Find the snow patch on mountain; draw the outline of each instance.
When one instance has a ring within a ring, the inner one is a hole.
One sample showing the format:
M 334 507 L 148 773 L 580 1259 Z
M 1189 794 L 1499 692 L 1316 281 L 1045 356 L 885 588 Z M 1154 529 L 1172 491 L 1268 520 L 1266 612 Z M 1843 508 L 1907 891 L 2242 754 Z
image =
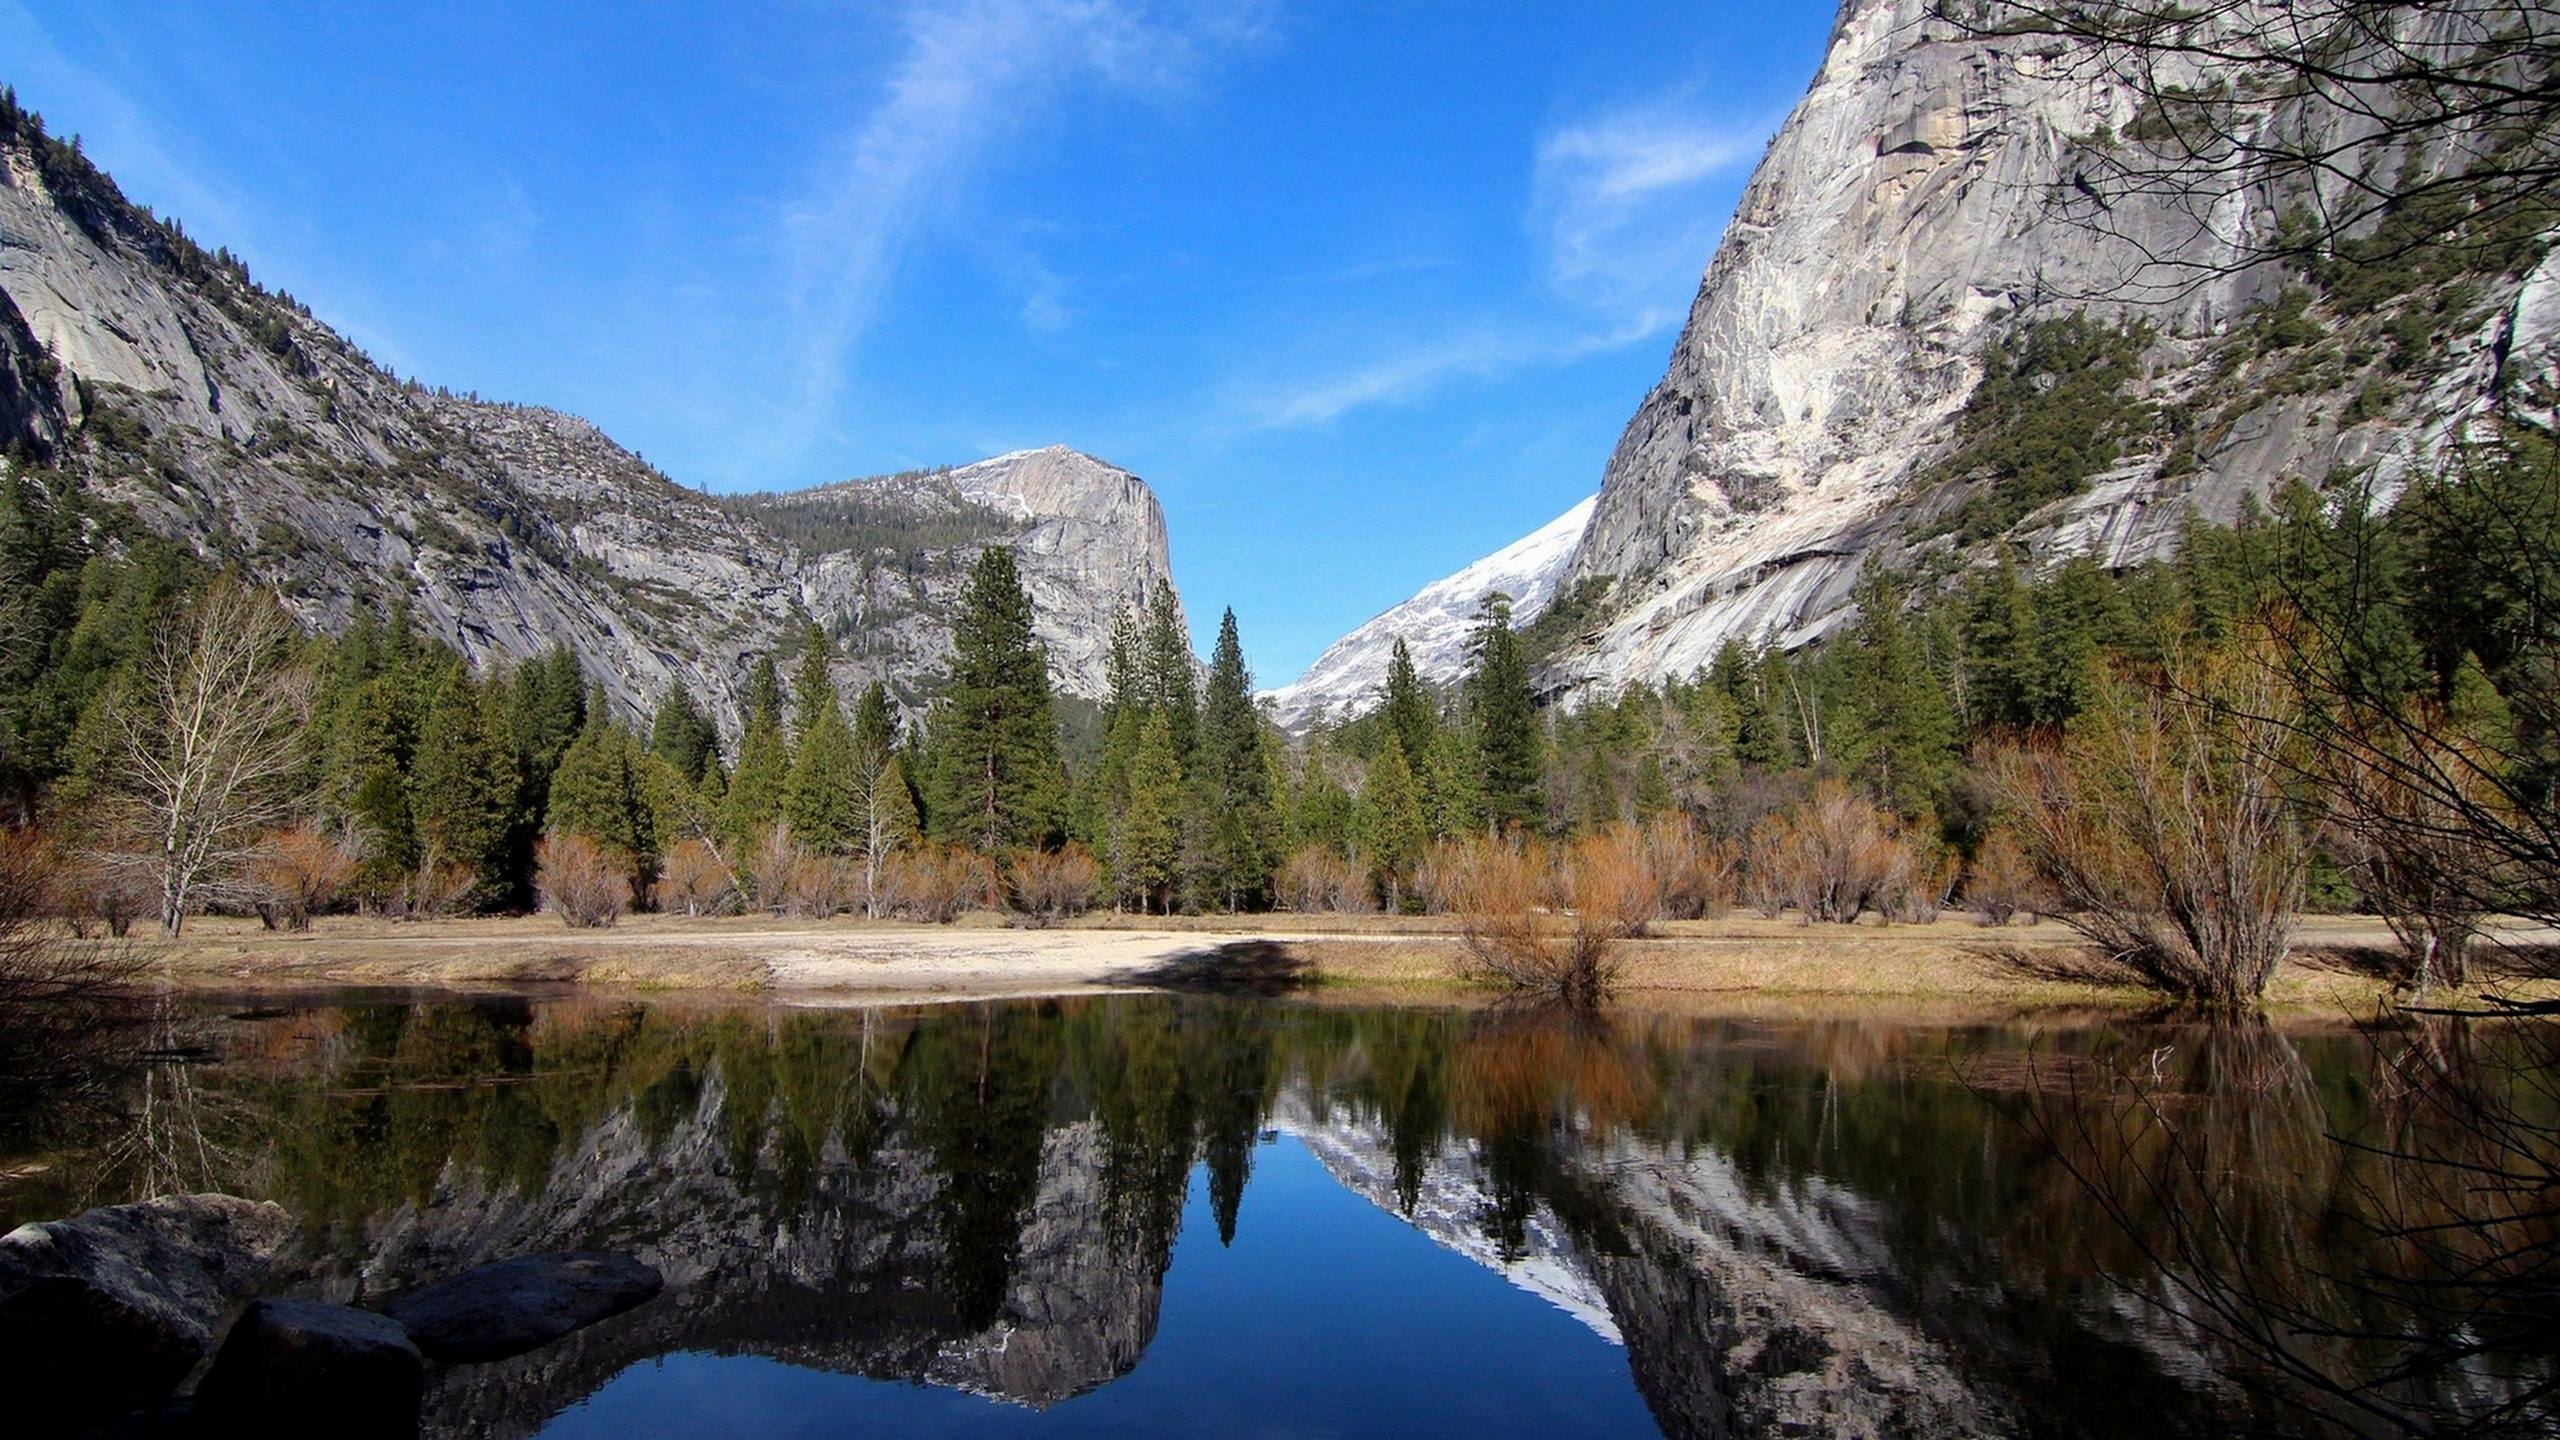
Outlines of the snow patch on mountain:
M 1511 597 L 1515 623 L 1527 624 L 1551 603 L 1597 502 L 1588 497 L 1527 536 L 1423 588 L 1411 598 L 1378 615 L 1333 644 L 1293 683 L 1264 693 L 1282 727 L 1296 732 L 1317 723 L 1350 719 L 1375 705 L 1386 677 L 1395 640 L 1403 638 L 1424 681 L 1434 683 L 1453 681 L 1465 671 L 1467 638 L 1483 597 L 1497 590 Z

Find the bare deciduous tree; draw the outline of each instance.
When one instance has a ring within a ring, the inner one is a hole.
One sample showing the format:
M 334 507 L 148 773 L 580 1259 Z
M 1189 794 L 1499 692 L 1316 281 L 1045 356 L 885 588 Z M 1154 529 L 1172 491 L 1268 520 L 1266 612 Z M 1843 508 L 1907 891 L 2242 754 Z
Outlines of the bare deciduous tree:
M 897 849 L 915 839 L 916 819 L 901 765 L 893 751 L 878 745 L 856 756 L 857 771 L 855 800 L 865 913 L 875 919 L 881 914 L 884 870 Z
M 2367 738 L 2323 756 L 2321 794 L 2328 800 L 2330 845 L 2353 871 L 2364 896 L 2389 924 L 2410 966 L 2408 983 L 2422 1001 L 2434 984 L 2457 988 L 2467 984 L 2470 945 L 2504 885 L 2505 859 L 2463 817 L 2498 806 L 2502 798 L 2486 779 L 2496 768 L 2496 759 L 2462 735 L 2452 721 L 2441 716 L 2394 734 Z
M 253 853 L 259 831 L 290 819 L 300 800 L 301 738 L 310 711 L 311 681 L 292 654 L 293 625 L 267 596 L 223 580 L 214 584 L 161 636 L 141 665 L 133 692 L 114 713 L 112 781 L 123 804 L 125 828 L 140 842 L 157 883 L 161 930 L 173 938 L 207 891 L 237 876 Z
M 661 908 L 671 910 L 680 909 L 689 916 L 718 911 L 725 907 L 736 893 L 738 880 L 710 841 L 697 836 L 683 840 L 670 850 L 662 864 L 657 896 Z

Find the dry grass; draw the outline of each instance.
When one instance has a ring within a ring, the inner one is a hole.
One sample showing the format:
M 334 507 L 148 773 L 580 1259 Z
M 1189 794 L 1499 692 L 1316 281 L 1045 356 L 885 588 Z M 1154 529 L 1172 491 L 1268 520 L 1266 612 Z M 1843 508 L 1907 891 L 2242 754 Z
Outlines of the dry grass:
M 800 986 L 789 958 L 861 954 L 861 964 L 824 982 L 831 987 L 901 995 L 1029 994 L 1142 985 L 1164 959 L 1218 949 L 1220 942 L 1272 941 L 1306 963 L 1330 1000 L 1373 996 L 1406 1002 L 1479 1002 L 1501 992 L 1452 980 L 1467 953 L 1448 919 L 1427 917 L 1212 916 L 1143 924 L 1135 917 L 1092 916 L 1049 931 L 1006 930 L 995 915 L 967 915 L 957 927 L 882 920 L 631 914 L 614 930 L 566 930 L 548 916 L 478 917 L 419 924 L 353 915 L 320 916 L 306 932 L 267 931 L 247 917 L 204 917 L 181 941 L 136 940 L 136 955 L 179 984 L 222 989 L 367 985 L 508 986 L 561 983 L 720 991 Z M 2157 997 L 2114 976 L 2077 970 L 2086 945 L 2056 922 L 2012 926 L 1991 937 L 1972 922 L 1818 927 L 1742 914 L 1714 921 L 1656 921 L 1647 937 L 1616 944 L 1617 995 L 1640 1007 L 1828 1013 L 1848 1005 L 1901 1012 L 1915 1006 L 2008 1012 L 2155 1006 Z M 2368 1014 L 2388 999 L 2388 978 L 2330 957 L 2394 943 L 2378 919 L 2314 916 L 2305 922 L 2302 950 L 2271 979 L 2266 1002 L 2280 1012 L 2331 1019 Z M 2560 996 L 2560 982 L 2499 980 L 2506 993 Z M 2502 947 L 2555 937 L 2509 923 L 2494 927 Z M 2021 954 L 2053 967 L 2042 975 L 2015 963 Z

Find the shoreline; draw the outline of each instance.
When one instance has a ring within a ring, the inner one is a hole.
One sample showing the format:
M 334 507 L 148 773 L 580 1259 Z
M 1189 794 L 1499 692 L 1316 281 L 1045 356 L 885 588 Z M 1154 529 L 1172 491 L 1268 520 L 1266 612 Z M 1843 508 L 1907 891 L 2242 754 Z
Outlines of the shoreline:
M 186 989 L 248 992 L 393 988 L 510 988 L 561 985 L 651 994 L 717 992 L 798 1004 L 861 1004 L 1038 997 L 1209 987 L 1283 989 L 1415 999 L 1484 1000 L 1495 993 L 1454 977 L 1461 941 L 1441 917 L 1267 915 L 1174 917 L 1090 916 L 1050 929 L 1014 929 L 986 915 L 943 926 L 843 918 L 823 921 L 638 915 L 606 930 L 571 930 L 547 915 L 409 922 L 326 916 L 304 932 L 266 931 L 250 918 L 201 917 L 174 943 L 150 935 L 125 942 L 151 976 Z M 1911 925 L 1821 925 L 1738 916 L 1657 925 L 1647 937 L 1621 942 L 1623 998 L 1674 1008 L 1958 1003 L 1976 1008 L 2156 1008 L 2159 996 L 2100 973 L 2070 930 L 2051 921 L 1993 929 L 1966 918 Z M 2269 986 L 2266 1009 L 2370 1015 L 2387 996 L 2388 929 L 2369 917 L 2308 917 L 2294 951 Z M 2510 926 L 2502 938 L 2540 945 L 2552 937 Z

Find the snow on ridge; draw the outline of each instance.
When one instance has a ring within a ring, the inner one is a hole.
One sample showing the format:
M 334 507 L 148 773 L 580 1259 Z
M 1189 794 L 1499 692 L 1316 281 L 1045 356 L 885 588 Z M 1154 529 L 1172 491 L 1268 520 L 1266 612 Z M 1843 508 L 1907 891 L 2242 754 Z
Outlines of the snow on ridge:
M 1374 703 L 1387 672 L 1395 639 L 1403 638 L 1424 681 L 1442 684 L 1464 673 L 1466 640 L 1480 601 L 1495 589 L 1511 596 L 1515 621 L 1526 624 L 1550 604 L 1598 500 L 1588 497 L 1523 538 L 1436 581 L 1336 641 L 1293 683 L 1264 693 L 1283 727 L 1295 731 L 1321 720 L 1350 718 Z
M 1436 1244 L 1495 1273 L 1512 1286 L 1557 1308 L 1609 1343 L 1623 1347 L 1626 1343 L 1603 1295 L 1557 1217 L 1543 1204 L 1526 1224 L 1525 1253 L 1506 1259 L 1476 1221 L 1493 1204 L 1488 1187 L 1467 1146 L 1444 1144 L 1425 1169 L 1414 1210 L 1406 1214 L 1397 1203 L 1390 1138 L 1379 1124 L 1354 1119 L 1328 1106 L 1319 1111 L 1304 1095 L 1290 1094 L 1276 1107 L 1268 1122 L 1274 1130 L 1297 1140 L 1337 1183 L 1413 1227 Z

